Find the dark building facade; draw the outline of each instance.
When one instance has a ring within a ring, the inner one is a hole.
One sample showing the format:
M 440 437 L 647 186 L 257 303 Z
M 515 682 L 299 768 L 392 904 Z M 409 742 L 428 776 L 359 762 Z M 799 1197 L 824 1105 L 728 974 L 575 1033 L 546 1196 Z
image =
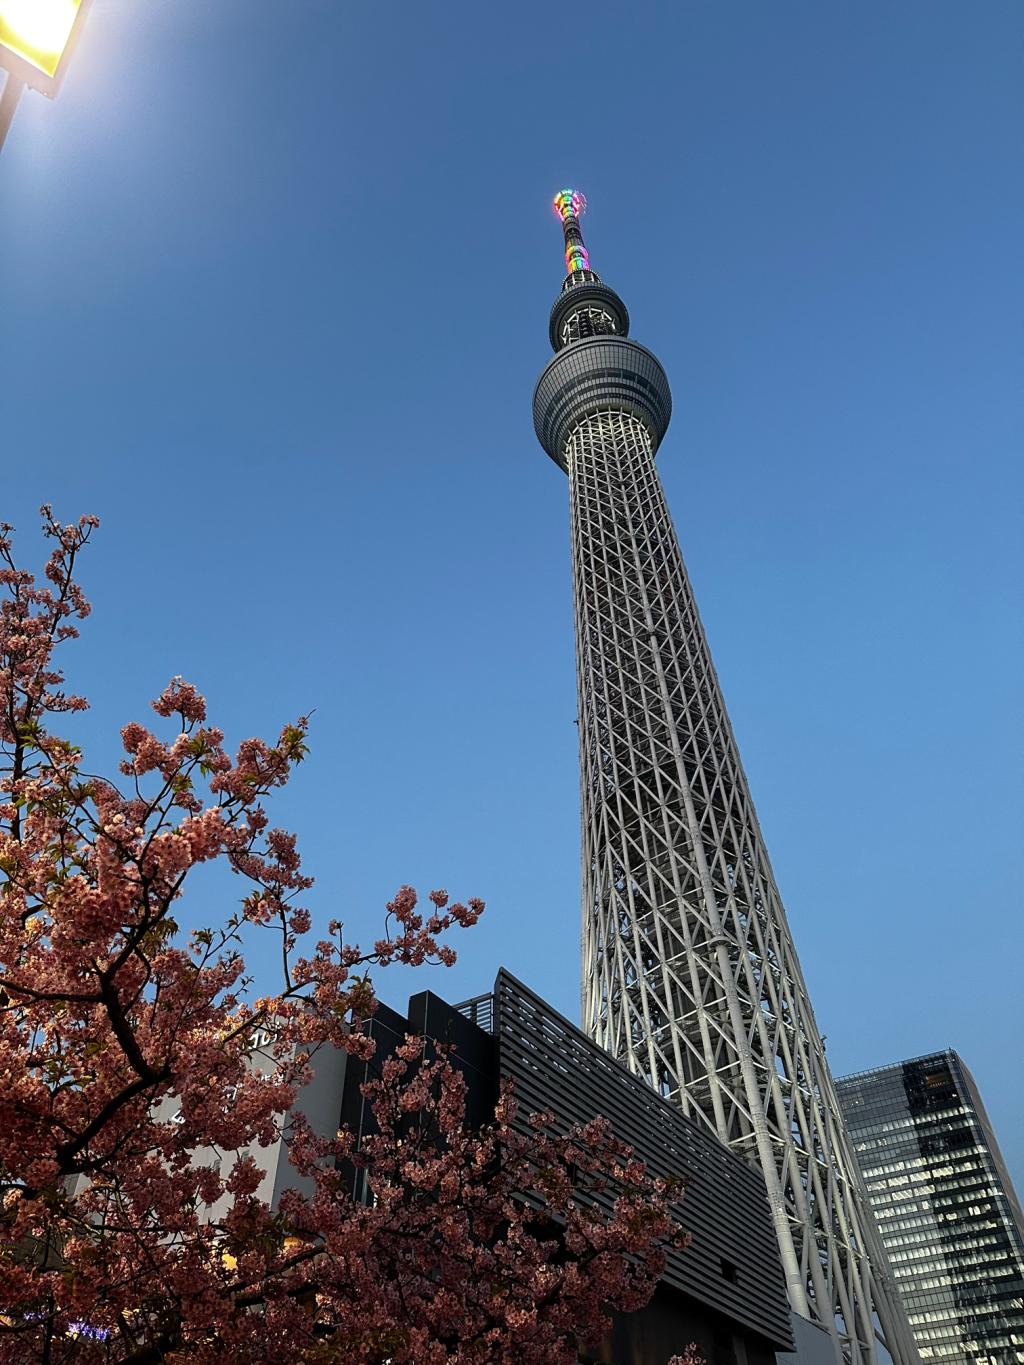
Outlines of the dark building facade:
M 502 1082 L 513 1081 L 524 1133 L 529 1113 L 549 1110 L 562 1131 L 600 1116 L 608 1120 L 618 1138 L 632 1145 L 653 1175 L 681 1177 L 686 1183 L 681 1222 L 693 1240 L 685 1251 L 670 1251 L 664 1276 L 645 1310 L 619 1316 L 608 1339 L 584 1360 L 591 1365 L 660 1365 L 695 1342 L 707 1365 L 777 1365 L 817 1365 L 837 1365 L 831 1336 L 790 1313 L 781 1263 L 761 1174 L 647 1086 L 516 979 L 502 969 L 492 992 L 455 1007 L 429 991 L 412 996 L 404 1015 L 380 1002 L 367 1026 L 377 1045 L 373 1069 L 409 1035 L 451 1046 L 452 1060 L 467 1080 L 466 1120 L 473 1128 L 492 1120 Z M 343 1125 L 361 1138 L 373 1128 L 372 1112 L 362 1091 L 368 1065 L 329 1045 L 313 1051 L 308 1082 L 298 1091 L 293 1112 L 302 1113 L 315 1132 L 328 1137 Z M 248 1149 L 263 1174 L 256 1195 L 275 1207 L 288 1188 L 312 1194 L 312 1185 L 288 1163 L 287 1128 L 272 1144 Z M 250 1064 L 263 1072 L 276 1064 L 258 1034 Z M 237 1154 L 201 1148 L 194 1157 L 201 1164 L 233 1162 Z M 349 1165 L 346 1175 L 357 1198 L 368 1198 L 363 1171 Z M 209 1210 L 214 1220 L 228 1212 L 229 1196 Z M 168 1100 L 162 1117 L 173 1121 L 176 1100 Z
M 922 1359 L 926 1361 L 994 1365 L 1020 1365 L 1024 1360 L 1024 1218 L 975 1082 L 957 1052 L 948 1050 L 839 1079 L 837 1090 L 869 1196 Z
M 611 1365 L 659 1365 L 694 1341 L 709 1365 L 773 1365 L 776 1353 L 794 1350 L 792 1325 L 781 1264 L 761 1176 L 704 1129 L 682 1115 L 505 970 L 499 972 L 493 992 L 456 1007 L 427 991 L 411 998 L 406 1016 L 380 1005 L 371 1024 L 380 1057 L 410 1033 L 454 1045 L 454 1060 L 468 1080 L 467 1118 L 478 1123 L 491 1118 L 501 1081 L 513 1081 L 521 1115 L 548 1109 L 564 1129 L 603 1115 L 620 1139 L 630 1142 L 653 1174 L 681 1176 L 688 1182 L 681 1210 L 693 1243 L 683 1252 L 671 1252 L 665 1274 L 649 1307 L 617 1319 L 612 1335 L 589 1359 Z M 350 1059 L 341 1097 L 341 1120 L 357 1133 L 365 1131 L 370 1116 L 360 1091 L 361 1067 Z

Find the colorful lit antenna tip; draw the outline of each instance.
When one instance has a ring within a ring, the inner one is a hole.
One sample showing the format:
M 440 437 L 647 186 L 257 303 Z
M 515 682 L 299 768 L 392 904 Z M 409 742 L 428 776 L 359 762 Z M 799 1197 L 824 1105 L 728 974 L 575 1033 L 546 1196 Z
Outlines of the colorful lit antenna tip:
M 559 191 L 555 196 L 553 202 L 554 209 L 564 223 L 567 218 L 572 217 L 578 218 L 585 212 L 587 205 L 586 198 L 580 191 L 567 188 Z
M 586 199 L 581 192 L 568 188 L 559 191 L 554 197 L 553 206 L 562 223 L 566 245 L 565 258 L 567 271 L 570 275 L 590 269 L 588 253 L 584 245 L 578 217 L 586 210 Z

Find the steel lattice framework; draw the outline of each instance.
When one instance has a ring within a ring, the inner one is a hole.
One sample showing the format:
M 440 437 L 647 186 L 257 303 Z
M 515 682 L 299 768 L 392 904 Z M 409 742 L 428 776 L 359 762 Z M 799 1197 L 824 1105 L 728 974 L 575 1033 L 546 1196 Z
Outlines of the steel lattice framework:
M 538 381 L 534 408 L 538 437 L 569 478 L 581 758 L 583 1023 L 595 1040 L 763 1172 L 793 1309 L 829 1329 L 850 1365 L 874 1363 L 879 1336 L 898 1365 L 916 1361 L 917 1353 L 862 1189 L 786 917 L 774 879 L 654 459 L 672 410 L 667 380 L 654 356 L 627 338 L 629 317 L 621 300 L 590 269 L 579 226 L 580 197 L 567 190 L 555 200 L 565 228 L 568 275 L 552 311 L 550 335 L 556 354 Z

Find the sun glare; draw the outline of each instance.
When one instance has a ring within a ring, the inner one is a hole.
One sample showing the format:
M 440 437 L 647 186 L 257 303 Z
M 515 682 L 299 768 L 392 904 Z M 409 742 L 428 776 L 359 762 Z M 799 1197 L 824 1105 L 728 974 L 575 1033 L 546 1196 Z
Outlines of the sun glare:
M 82 0 L 0 0 L 0 45 L 4 46 L 49 77 L 54 77 L 75 21 Z

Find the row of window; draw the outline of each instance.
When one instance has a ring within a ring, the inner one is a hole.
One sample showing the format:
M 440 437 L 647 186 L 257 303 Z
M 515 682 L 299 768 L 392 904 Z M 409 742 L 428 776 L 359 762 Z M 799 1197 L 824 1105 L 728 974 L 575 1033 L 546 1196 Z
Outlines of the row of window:
M 984 1303 L 975 1305 L 967 1304 L 957 1305 L 955 1318 L 960 1319 L 971 1317 L 980 1318 L 992 1318 L 995 1312 L 993 1305 Z M 907 1317 L 912 1324 L 931 1322 L 938 1323 L 949 1323 L 950 1315 L 948 1310 L 944 1312 L 910 1312 Z M 1015 1323 L 1007 1316 L 1011 1309 L 1006 1305 L 1001 1303 L 998 1319 L 1000 1329 L 1005 1330 L 1012 1326 L 1024 1326 L 1024 1318 Z
M 1014 1346 L 1005 1339 L 987 1339 L 981 1342 L 966 1342 L 955 1338 L 934 1346 L 918 1346 L 918 1352 L 923 1359 L 948 1360 L 959 1365 L 972 1365 L 974 1361 L 981 1365 L 1007 1365 L 1011 1362 L 1024 1361 L 1024 1353 L 1020 1346 Z
M 866 1180 L 908 1170 L 925 1170 L 934 1178 L 958 1176 L 962 1171 L 980 1169 L 984 1169 L 983 1161 L 976 1161 L 972 1158 L 984 1158 L 985 1154 L 983 1147 L 976 1144 L 971 1147 L 958 1150 L 955 1161 L 951 1161 L 948 1153 L 931 1156 L 924 1154 L 912 1155 L 909 1160 L 903 1160 L 870 1167 L 863 1166 L 862 1170 Z M 945 1163 L 941 1165 L 935 1163 L 940 1161 Z
M 926 1171 L 891 1177 L 886 1181 L 873 1180 L 867 1183 L 872 1198 L 884 1196 L 887 1191 L 896 1190 L 901 1192 L 889 1197 L 898 1200 L 930 1192 L 936 1197 L 947 1198 L 954 1197 L 965 1188 L 975 1192 L 991 1190 L 990 1181 L 981 1167 L 972 1171 L 966 1169 L 963 1173 L 964 1177 L 973 1177 L 969 1182 L 966 1178 L 939 1184 L 933 1183 L 930 1174 Z M 909 1185 L 926 1186 L 924 1190 L 904 1190 Z
M 950 1212 L 936 1212 L 923 1203 L 893 1208 L 881 1208 L 876 1211 L 876 1219 L 885 1239 L 898 1239 L 906 1229 L 928 1227 L 933 1229 L 936 1236 L 942 1238 L 949 1235 L 949 1229 L 942 1224 L 964 1225 L 974 1232 L 1002 1229 L 1003 1224 L 995 1215 L 995 1211 L 991 1206 L 971 1205 L 962 1210 Z M 919 1212 L 924 1216 L 912 1216 Z
M 909 1251 L 888 1250 L 888 1257 L 897 1275 L 919 1272 L 922 1267 L 918 1264 L 909 1267 L 910 1262 L 928 1262 L 925 1268 L 937 1271 L 947 1268 L 961 1280 L 966 1273 L 973 1275 L 982 1271 L 986 1278 L 1012 1276 L 1021 1277 L 1021 1268 L 1016 1259 L 1008 1260 L 1008 1252 L 1005 1248 L 988 1253 L 976 1251 L 969 1255 L 943 1254 L 936 1260 L 936 1248 L 927 1246 Z M 900 1271 L 901 1265 L 907 1265 L 908 1269 Z
M 976 1257 L 967 1256 L 967 1252 L 990 1252 L 997 1249 L 1004 1257 L 1009 1256 L 1010 1250 L 1005 1238 L 993 1233 L 986 1237 L 973 1237 L 974 1228 L 968 1227 L 953 1237 L 935 1237 L 934 1231 L 929 1230 L 922 1233 L 909 1233 L 903 1237 L 885 1237 L 885 1244 L 891 1254 L 921 1246 L 929 1246 L 940 1260 L 972 1260 Z
M 883 1121 L 876 1123 L 864 1123 L 857 1115 L 857 1121 L 851 1125 L 851 1130 L 857 1138 L 867 1134 L 900 1130 L 916 1132 L 926 1129 L 929 1133 L 942 1126 L 952 1132 L 954 1125 L 949 1121 L 959 1118 L 968 1119 L 968 1124 L 973 1117 L 972 1111 L 961 1104 L 957 1107 L 951 1106 L 942 1110 L 940 1114 L 913 1115 L 905 1107 L 880 1111 L 878 1117 Z M 955 1128 L 962 1128 L 968 1125 L 957 1124 Z

